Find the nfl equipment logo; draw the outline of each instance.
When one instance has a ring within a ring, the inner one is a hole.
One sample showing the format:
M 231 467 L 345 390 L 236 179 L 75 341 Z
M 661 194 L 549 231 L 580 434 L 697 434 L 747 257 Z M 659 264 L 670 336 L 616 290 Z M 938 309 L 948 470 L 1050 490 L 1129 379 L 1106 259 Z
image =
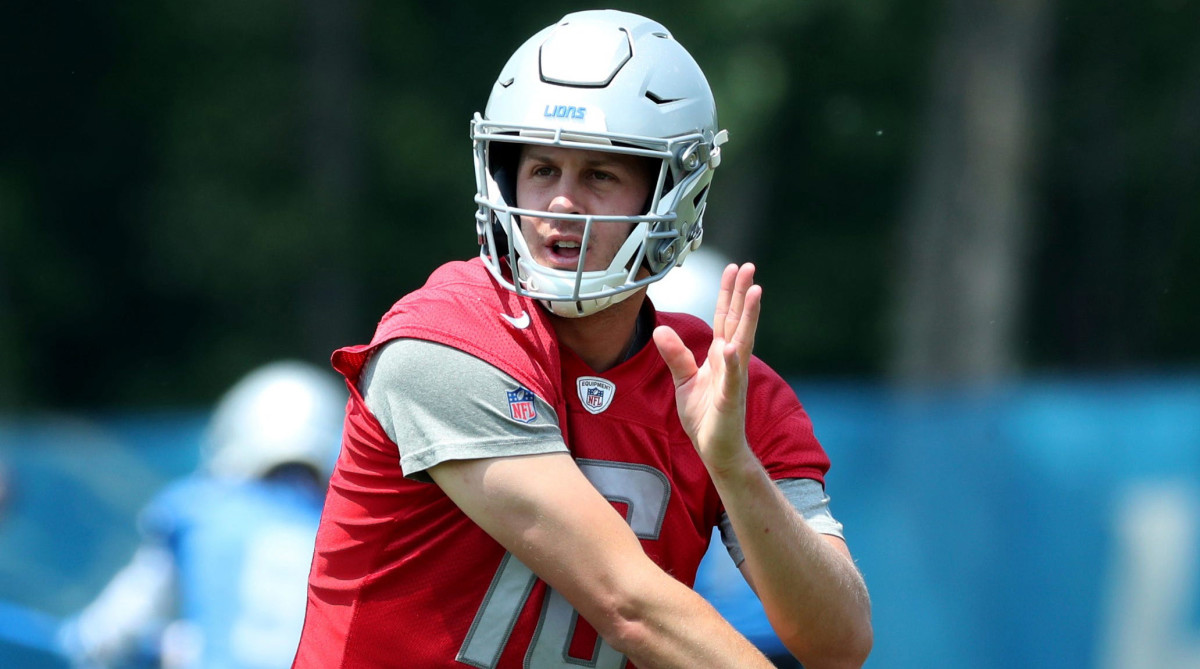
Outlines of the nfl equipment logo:
M 527 423 L 534 421 L 537 417 L 536 407 L 534 401 L 534 394 L 530 391 L 522 387 L 516 389 L 511 391 L 506 391 L 511 417 L 518 422 Z
M 579 377 L 577 381 L 578 396 L 584 409 L 593 414 L 601 413 L 609 407 L 615 395 L 615 385 L 606 379 L 595 377 Z
M 598 408 L 604 404 L 604 392 L 598 388 L 593 387 L 586 389 L 586 397 L 585 404 L 589 407 Z

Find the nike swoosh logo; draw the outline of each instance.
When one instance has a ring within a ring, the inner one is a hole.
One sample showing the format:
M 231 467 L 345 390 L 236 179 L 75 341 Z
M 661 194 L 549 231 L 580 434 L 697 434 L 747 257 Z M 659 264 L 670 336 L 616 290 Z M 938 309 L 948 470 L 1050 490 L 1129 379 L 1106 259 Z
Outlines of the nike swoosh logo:
M 519 317 L 514 317 L 504 313 L 499 314 L 514 327 L 518 329 L 526 329 L 530 324 L 531 320 L 528 312 L 523 311 Z

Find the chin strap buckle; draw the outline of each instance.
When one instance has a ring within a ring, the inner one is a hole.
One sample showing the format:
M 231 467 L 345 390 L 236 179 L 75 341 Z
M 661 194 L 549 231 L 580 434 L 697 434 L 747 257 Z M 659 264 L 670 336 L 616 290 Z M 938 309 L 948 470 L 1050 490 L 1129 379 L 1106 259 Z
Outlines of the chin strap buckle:
M 719 166 L 721 159 L 721 146 L 728 142 L 729 136 L 727 130 L 721 130 L 714 136 L 713 143 L 713 147 L 710 152 L 708 163 L 710 169 L 714 169 Z

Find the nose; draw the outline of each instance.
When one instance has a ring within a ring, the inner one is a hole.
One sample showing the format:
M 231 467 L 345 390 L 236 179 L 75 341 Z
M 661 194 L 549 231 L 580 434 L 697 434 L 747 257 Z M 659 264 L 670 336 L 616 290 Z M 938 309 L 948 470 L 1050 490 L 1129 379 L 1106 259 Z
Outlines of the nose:
M 573 200 L 568 196 L 564 194 L 560 194 L 555 196 L 551 201 L 547 211 L 554 213 L 565 213 L 569 214 L 578 213 L 574 211 L 575 207 Z
M 579 214 L 583 213 L 581 209 L 581 200 L 579 196 L 578 187 L 574 180 L 569 178 L 563 178 L 558 181 L 556 190 L 548 206 L 547 210 L 554 213 Z

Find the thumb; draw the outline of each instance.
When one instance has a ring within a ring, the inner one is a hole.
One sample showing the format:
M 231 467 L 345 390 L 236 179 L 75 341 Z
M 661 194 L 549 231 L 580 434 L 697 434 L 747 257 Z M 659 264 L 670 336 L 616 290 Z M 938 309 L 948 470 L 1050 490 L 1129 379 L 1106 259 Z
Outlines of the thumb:
M 653 339 L 660 354 L 671 372 L 675 386 L 678 387 L 694 377 L 698 369 L 696 361 L 691 351 L 686 346 L 678 334 L 670 326 L 659 326 L 653 332 Z

